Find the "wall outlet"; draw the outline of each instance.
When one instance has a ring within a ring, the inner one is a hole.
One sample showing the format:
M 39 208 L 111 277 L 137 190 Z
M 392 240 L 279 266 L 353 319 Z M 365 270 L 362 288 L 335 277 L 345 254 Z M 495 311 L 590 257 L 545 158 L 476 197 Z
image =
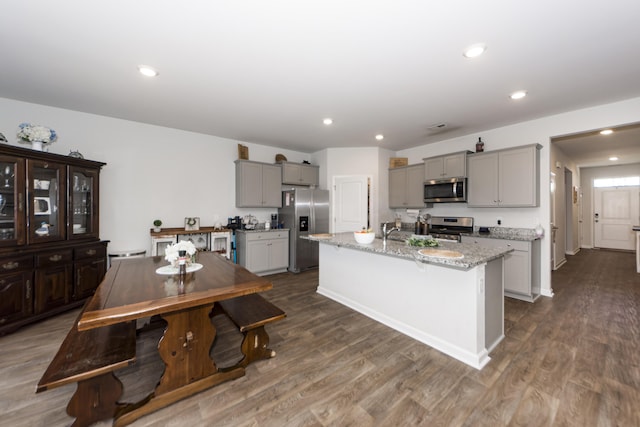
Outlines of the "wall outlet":
M 497 217 L 497 225 L 502 225 L 502 217 Z

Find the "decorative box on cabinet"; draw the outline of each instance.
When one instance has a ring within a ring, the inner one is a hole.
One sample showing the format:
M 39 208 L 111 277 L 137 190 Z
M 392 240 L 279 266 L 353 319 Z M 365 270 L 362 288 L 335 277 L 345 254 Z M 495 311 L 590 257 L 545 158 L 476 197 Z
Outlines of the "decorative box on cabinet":
M 171 245 L 180 241 L 192 241 L 198 250 L 217 252 L 224 255 L 228 259 L 230 259 L 231 253 L 231 230 L 225 229 L 217 229 L 213 227 L 200 227 L 198 231 L 186 230 L 179 228 L 164 228 L 157 232 L 150 230 L 151 238 L 151 256 L 164 256 L 166 248 Z
M 389 169 L 389 208 L 422 208 L 425 206 L 423 189 L 424 183 L 424 165 L 420 164 Z
M 489 247 L 508 247 L 514 250 L 504 256 L 504 292 L 505 296 L 519 299 L 530 302 L 536 301 L 540 294 L 540 250 L 541 244 L 539 239 L 531 241 L 526 241 L 502 239 L 478 237 L 462 236 L 462 243 L 471 243 Z
M 107 241 L 99 241 L 99 173 L 105 163 L 59 155 L 6 145 L 0 145 L 0 335 L 11 332 L 24 325 L 81 305 L 95 290 L 105 275 Z
M 319 182 L 319 166 L 314 165 L 289 162 L 280 162 L 282 170 L 282 184 L 300 185 L 309 186 L 317 186 Z
M 539 206 L 539 152 L 541 146 L 536 144 L 516 148 L 469 155 L 468 160 L 468 206 L 473 207 L 534 207 Z
M 281 195 L 282 175 L 281 166 L 244 160 L 236 160 L 236 207 L 273 207 L 277 208 L 282 206 Z
M 422 159 L 424 160 L 424 169 L 425 180 L 439 180 L 451 178 L 463 178 L 467 176 L 466 163 L 467 154 L 472 153 L 469 151 L 465 151 L 463 152 L 453 153 L 446 155 Z
M 260 275 L 272 274 L 286 271 L 289 263 L 289 229 L 279 229 L 270 231 L 254 231 L 236 230 L 236 246 L 238 263 L 253 273 Z

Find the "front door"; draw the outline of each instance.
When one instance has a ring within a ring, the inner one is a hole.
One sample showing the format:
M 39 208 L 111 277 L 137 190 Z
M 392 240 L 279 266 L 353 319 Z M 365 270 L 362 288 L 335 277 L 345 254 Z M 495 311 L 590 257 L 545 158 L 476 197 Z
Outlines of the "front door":
M 332 207 L 334 220 L 334 226 L 333 233 L 356 231 L 360 230 L 364 227 L 370 227 L 368 213 L 368 177 L 363 176 L 334 177 L 334 191 Z
M 594 224 L 595 246 L 602 248 L 634 250 L 635 244 L 635 234 L 631 228 L 639 222 L 639 203 L 640 196 L 639 187 L 596 187 L 594 191 Z

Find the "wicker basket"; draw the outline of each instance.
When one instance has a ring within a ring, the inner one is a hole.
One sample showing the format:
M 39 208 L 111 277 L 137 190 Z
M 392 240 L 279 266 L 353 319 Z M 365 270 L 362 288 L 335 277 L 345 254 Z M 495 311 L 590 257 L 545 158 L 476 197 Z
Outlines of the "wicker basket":
M 395 168 L 405 166 L 409 165 L 408 164 L 408 158 L 404 157 L 401 158 L 397 157 L 393 157 L 389 159 L 389 167 L 391 168 Z

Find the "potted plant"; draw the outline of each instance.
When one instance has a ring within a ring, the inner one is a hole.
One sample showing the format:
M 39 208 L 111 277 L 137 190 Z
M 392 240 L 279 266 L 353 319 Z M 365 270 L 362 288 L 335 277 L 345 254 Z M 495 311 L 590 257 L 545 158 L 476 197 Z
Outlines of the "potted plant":
M 157 219 L 153 221 L 154 228 L 154 232 L 160 232 L 161 230 L 162 221 L 158 219 Z

